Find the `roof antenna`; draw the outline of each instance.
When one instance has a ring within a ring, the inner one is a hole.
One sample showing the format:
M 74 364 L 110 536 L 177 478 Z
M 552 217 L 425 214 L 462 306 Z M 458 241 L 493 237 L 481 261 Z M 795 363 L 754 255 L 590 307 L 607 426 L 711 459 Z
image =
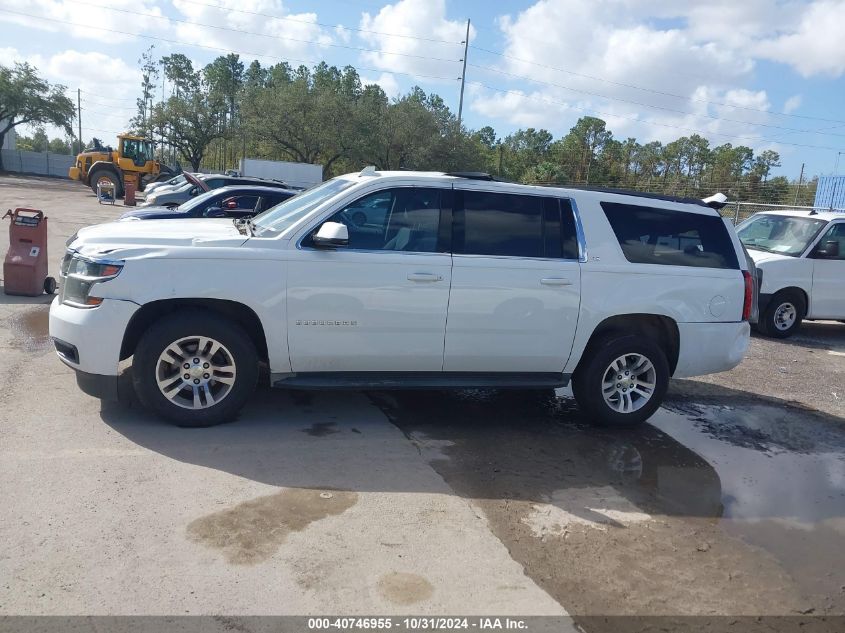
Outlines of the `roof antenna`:
M 361 170 L 358 177 L 373 176 L 377 176 L 376 166 L 370 165 Z

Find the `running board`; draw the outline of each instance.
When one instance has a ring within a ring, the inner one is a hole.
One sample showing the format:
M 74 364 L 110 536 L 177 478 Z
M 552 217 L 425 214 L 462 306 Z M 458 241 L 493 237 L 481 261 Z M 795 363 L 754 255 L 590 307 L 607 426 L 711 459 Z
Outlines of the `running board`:
M 288 374 L 271 374 L 271 385 L 277 388 L 306 389 L 417 389 L 482 388 L 504 388 L 523 389 L 564 387 L 569 383 L 570 375 L 561 373 L 449 372 L 307 372 Z

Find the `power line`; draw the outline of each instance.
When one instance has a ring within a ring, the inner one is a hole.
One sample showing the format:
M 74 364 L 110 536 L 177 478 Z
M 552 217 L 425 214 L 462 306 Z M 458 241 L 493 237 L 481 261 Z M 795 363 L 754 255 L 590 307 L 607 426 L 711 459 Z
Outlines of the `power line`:
M 115 97 L 107 95 L 103 95 L 99 93 L 89 93 L 83 90 L 82 93 L 85 94 L 95 94 L 97 99 L 102 99 L 108 101 L 135 102 L 137 98 L 128 98 L 130 97 L 125 98 Z
M 612 80 L 598 76 L 590 75 L 511 56 L 501 52 L 484 48 L 470 44 L 470 48 L 507 59 L 529 64 L 551 70 L 568 74 L 575 76 L 651 93 L 688 101 L 703 103 L 721 107 L 727 107 L 764 113 L 771 115 L 790 117 L 833 123 L 845 123 L 845 121 L 840 120 L 789 113 L 783 113 L 746 106 L 690 97 L 664 91 Z
M 771 124 L 725 118 L 705 113 L 695 113 L 663 106 L 626 99 L 555 83 L 536 79 L 530 77 L 507 72 L 491 67 L 468 63 L 472 67 L 535 83 L 559 88 L 570 91 L 606 99 L 675 113 L 690 116 L 704 117 L 715 120 L 747 125 L 751 125 L 799 133 L 821 133 L 829 128 L 824 128 L 820 130 L 800 129 Z M 841 134 L 828 134 L 828 136 L 845 136 Z
M 458 62 L 462 60 L 436 57 L 361 47 L 302 39 L 278 36 L 252 31 L 208 24 L 137 11 L 115 7 L 109 7 L 82 0 L 77 0 L 77 4 L 80 4 L 122 13 L 144 17 L 164 20 L 170 23 L 177 23 L 220 30 L 235 33 L 268 38 L 283 41 L 320 45 L 364 52 L 368 52 L 445 62 Z
M 772 142 L 790 146 L 818 149 L 837 150 L 842 149 L 836 147 L 791 143 L 763 137 L 735 135 L 717 132 L 707 132 L 687 127 L 653 121 L 645 120 L 636 117 L 626 116 L 584 108 L 560 101 L 529 95 L 519 91 L 503 89 L 478 82 L 470 82 L 470 85 L 474 85 L 494 91 L 509 94 L 513 94 L 522 98 L 539 101 L 562 106 L 569 109 L 576 110 L 607 117 L 625 119 L 648 125 L 653 125 L 692 132 L 705 136 L 719 136 L 732 139 L 742 139 L 760 142 Z
M 251 52 L 210 46 L 155 36 L 124 31 L 97 26 L 86 25 L 53 18 L 44 17 L 4 8 L 0 8 L 0 12 L 19 15 L 33 19 L 58 23 L 64 26 L 73 26 L 135 37 L 179 45 L 226 53 L 236 53 L 243 56 L 266 58 L 284 62 L 293 61 L 305 64 L 317 65 L 316 61 Z M 357 66 L 356 69 L 373 72 L 390 72 L 390 74 L 445 81 L 457 81 L 457 77 L 446 77 L 403 72 Z
M 346 30 L 392 37 L 411 39 L 436 43 L 441 43 L 453 45 L 459 45 L 461 42 L 418 36 L 383 32 L 352 27 L 340 24 L 332 25 L 324 23 L 299 20 L 293 18 L 271 14 L 240 9 L 233 9 L 217 5 L 200 2 L 197 0 L 180 0 L 183 2 L 215 9 L 228 12 L 234 12 L 270 18 L 280 20 L 309 25 L 315 25 L 333 29 L 340 27 Z

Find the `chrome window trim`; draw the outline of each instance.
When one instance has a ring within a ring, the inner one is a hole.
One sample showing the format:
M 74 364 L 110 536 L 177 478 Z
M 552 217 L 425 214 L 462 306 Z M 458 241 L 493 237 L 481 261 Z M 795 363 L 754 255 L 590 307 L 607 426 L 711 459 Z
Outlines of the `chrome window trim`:
M 579 251 L 579 256 L 578 261 L 581 263 L 586 263 L 588 259 L 588 252 L 586 239 L 577 203 L 574 197 L 564 198 L 568 200 L 571 206 L 575 221 L 576 231 L 576 235 Z

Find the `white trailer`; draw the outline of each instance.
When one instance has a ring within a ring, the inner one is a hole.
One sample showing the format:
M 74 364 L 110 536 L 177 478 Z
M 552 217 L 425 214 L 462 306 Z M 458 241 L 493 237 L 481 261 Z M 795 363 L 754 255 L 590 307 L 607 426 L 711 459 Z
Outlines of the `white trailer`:
M 278 161 L 246 158 L 240 160 L 240 173 L 244 176 L 281 180 L 292 186 L 307 188 L 320 183 L 323 179 L 322 175 L 323 169 L 322 165 L 294 162 Z

